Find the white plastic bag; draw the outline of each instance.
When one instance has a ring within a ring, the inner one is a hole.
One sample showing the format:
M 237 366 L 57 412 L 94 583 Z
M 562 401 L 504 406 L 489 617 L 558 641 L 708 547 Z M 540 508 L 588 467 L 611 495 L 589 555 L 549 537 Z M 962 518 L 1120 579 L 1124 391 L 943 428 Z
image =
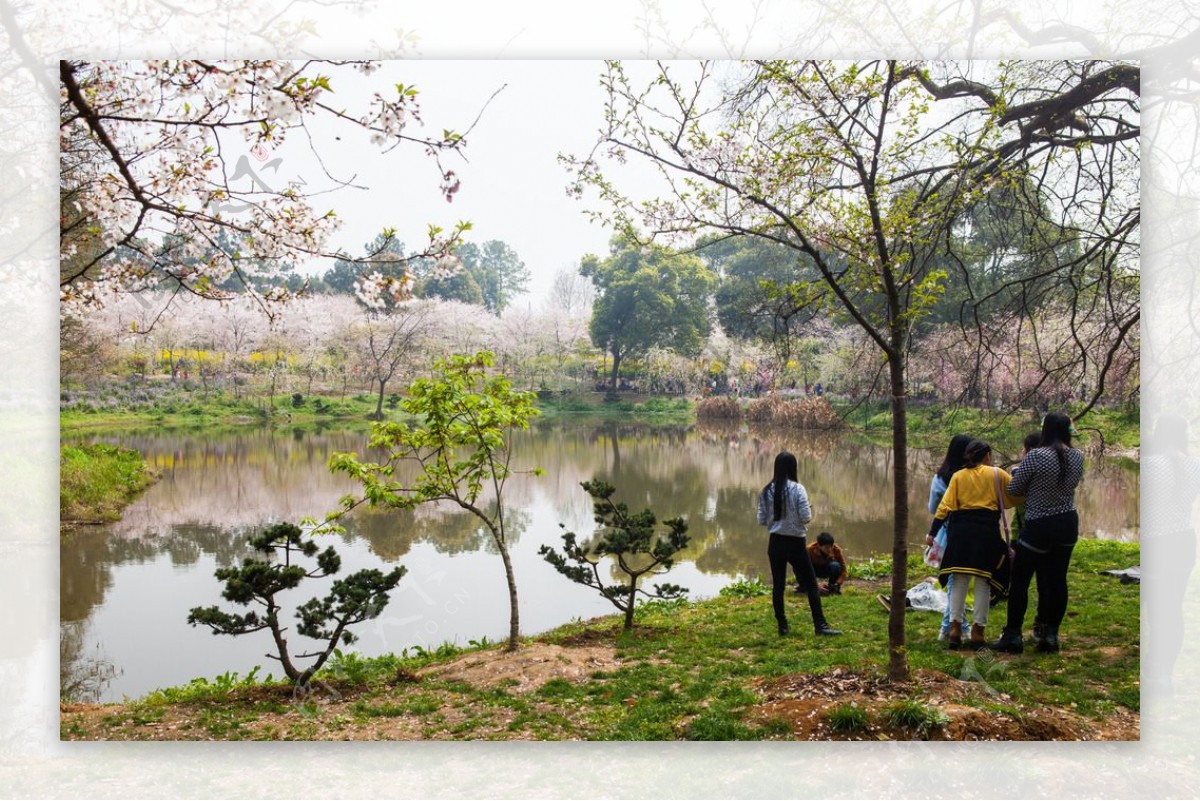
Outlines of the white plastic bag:
M 931 611 L 939 613 L 944 613 L 948 603 L 948 595 L 936 583 L 936 579 L 928 578 L 908 590 L 906 594 L 908 606 L 916 611 Z

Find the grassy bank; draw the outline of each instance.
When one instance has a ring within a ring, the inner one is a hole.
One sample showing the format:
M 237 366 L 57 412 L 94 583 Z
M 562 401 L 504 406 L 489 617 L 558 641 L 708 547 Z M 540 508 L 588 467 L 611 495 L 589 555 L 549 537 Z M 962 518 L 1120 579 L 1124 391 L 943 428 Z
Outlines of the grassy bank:
M 615 400 L 606 400 L 604 393 L 589 393 L 581 395 L 559 396 L 539 396 L 537 403 L 540 413 L 539 418 L 553 421 L 569 419 L 591 419 L 633 421 L 670 424 L 689 424 L 695 421 L 694 405 L 688 399 L 680 397 L 671 398 L 636 396 L 625 397 Z
M 84 404 L 63 409 L 59 417 L 62 430 L 108 429 L 152 426 L 162 428 L 206 428 L 214 426 L 289 424 L 319 424 L 325 422 L 367 422 L 376 409 L 376 398 L 365 395 L 340 397 L 317 395 L 300 396 L 299 402 L 290 394 L 277 395 L 269 400 L 264 397 L 234 397 L 217 394 L 205 398 L 197 394 L 178 393 L 166 399 L 130 407 L 94 407 Z M 603 393 L 589 393 L 584 395 L 542 397 L 537 400 L 541 418 L 553 421 L 579 419 L 638 421 L 669 424 L 688 424 L 694 421 L 693 405 L 685 398 L 636 398 L 605 402 Z M 392 403 L 385 403 L 384 414 L 389 420 L 403 416 Z
M 271 398 L 215 394 L 205 397 L 197 393 L 180 392 L 152 402 L 130 406 L 115 406 L 96 407 L 86 404 L 65 408 L 60 412 L 60 425 L 63 430 L 146 427 L 173 428 L 206 428 L 214 426 L 320 423 L 324 422 L 365 421 L 375 411 L 376 399 L 363 394 L 345 397 L 313 395 L 296 398 L 290 394 L 277 395 Z M 397 413 L 385 405 L 384 414 L 394 417 Z
M 187 428 L 242 425 L 360 423 L 365 426 L 376 405 L 376 397 L 363 394 L 345 396 L 280 394 L 268 399 L 262 396 L 234 397 L 224 393 L 204 394 L 179 390 L 135 406 L 77 404 L 64 408 L 59 417 L 62 430 L 109 429 L 138 427 Z M 960 431 L 989 440 L 1004 453 L 1015 455 L 1025 434 L 1038 428 L 1041 420 L 1028 412 L 1002 412 L 965 408 L 912 405 L 908 411 L 910 447 L 942 449 L 951 435 Z M 608 420 L 670 425 L 689 425 L 695 422 L 695 404 L 687 399 L 625 395 L 616 400 L 605 400 L 605 393 L 593 392 L 568 395 L 543 394 L 537 399 L 541 419 L 553 422 L 572 420 Z M 1129 451 L 1139 446 L 1139 416 L 1136 410 L 1097 409 L 1080 422 L 1082 444 L 1097 443 L 1102 435 L 1106 447 Z M 891 410 L 884 404 L 852 406 L 834 401 L 834 407 L 846 420 L 848 429 L 879 445 L 891 445 Z M 399 397 L 391 395 L 383 411 L 392 420 L 399 415 L 394 406 Z
M 1040 416 L 1026 410 L 1006 412 L 962 407 L 928 406 L 909 406 L 907 416 L 910 447 L 943 449 L 952 435 L 959 432 L 987 440 L 1003 452 L 1014 456 L 1019 453 L 1025 434 L 1040 430 Z M 1140 441 L 1140 416 L 1137 410 L 1097 408 L 1079 422 L 1079 443 L 1086 445 L 1098 444 L 1101 436 L 1106 448 L 1126 451 L 1138 448 Z M 862 431 L 871 441 L 887 445 L 891 442 L 891 409 L 882 403 L 853 409 L 845 404 L 834 404 L 851 428 Z
M 617 616 L 569 624 L 526 641 L 515 655 L 484 643 L 368 659 L 345 653 L 301 695 L 285 684 L 229 675 L 159 692 L 124 705 L 62 705 L 61 734 L 64 739 L 588 739 L 592 740 L 967 739 L 1137 739 L 1139 728 L 1139 590 L 1097 572 L 1138 563 L 1137 545 L 1085 541 L 1077 548 L 1071 575 L 1071 610 L 1062 630 L 1063 652 L 1055 655 L 948 651 L 935 638 L 941 616 L 931 613 L 908 614 L 909 660 L 914 680 L 897 686 L 885 682 L 886 616 L 875 596 L 884 589 L 883 579 L 851 578 L 842 595 L 826 599 L 826 614 L 845 636 L 819 639 L 810 634 L 804 600 L 789 591 L 788 604 L 794 634 L 777 636 L 764 586 L 745 581 L 727 588 L 721 597 L 701 602 L 651 605 L 641 612 L 634 632 L 622 633 Z M 988 634 L 997 635 L 1005 607 L 996 607 Z
M 141 454 L 134 450 L 102 444 L 75 446 L 65 445 L 60 448 L 60 519 L 66 523 L 97 523 L 113 521 L 120 517 L 122 509 L 153 481 L 154 477 Z

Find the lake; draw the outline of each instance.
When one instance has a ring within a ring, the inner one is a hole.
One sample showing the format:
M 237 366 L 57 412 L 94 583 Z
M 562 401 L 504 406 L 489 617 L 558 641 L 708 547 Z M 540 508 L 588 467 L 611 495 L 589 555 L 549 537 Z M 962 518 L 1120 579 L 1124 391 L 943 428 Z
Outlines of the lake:
M 223 603 L 214 570 L 250 555 L 245 538 L 264 524 L 325 515 L 355 485 L 327 469 L 330 453 L 356 451 L 367 459 L 365 431 L 239 428 L 192 432 L 149 430 L 99 435 L 64 435 L 64 440 L 102 441 L 139 449 L 162 477 L 112 525 L 83 527 L 63 538 L 60 561 L 61 679 L 65 694 L 83 701 L 115 701 L 229 671 L 283 674 L 267 655 L 273 644 L 267 631 L 231 638 L 185 624 L 190 608 Z M 536 553 L 542 544 L 561 545 L 562 523 L 585 541 L 594 529 L 590 499 L 578 484 L 597 476 L 611 482 L 634 512 L 648 506 L 661 518 L 686 516 L 692 543 L 665 580 L 687 587 L 692 600 L 711 596 L 741 576 L 768 579 L 765 530 L 755 523 L 756 495 L 770 478 L 774 455 L 784 447 L 798 454 L 800 479 L 808 490 L 816 515 L 809 532 L 832 531 L 851 560 L 891 551 L 891 449 L 852 443 L 844 436 L 728 426 L 651 427 L 635 423 L 543 423 L 515 437 L 514 468 L 545 470 L 545 476 L 514 476 L 505 491 L 523 634 L 537 633 L 569 621 L 617 612 L 599 593 L 567 581 Z M 502 564 L 485 531 L 466 512 L 440 504 L 405 513 L 357 509 L 345 522 L 345 534 L 327 536 L 343 556 L 342 576 L 359 568 L 403 564 L 408 570 L 380 618 L 358 626 L 354 649 L 366 655 L 506 638 L 509 612 Z M 1138 539 L 1138 469 L 1128 462 L 1091 463 L 1077 497 L 1084 537 Z M 928 525 L 927 489 L 941 452 L 912 451 L 910 544 L 919 548 Z M 325 592 L 327 583 L 308 581 L 286 599 L 289 619 L 296 604 Z M 773 626 L 769 600 L 763 600 L 763 626 Z M 292 633 L 293 651 L 305 651 L 306 639 Z

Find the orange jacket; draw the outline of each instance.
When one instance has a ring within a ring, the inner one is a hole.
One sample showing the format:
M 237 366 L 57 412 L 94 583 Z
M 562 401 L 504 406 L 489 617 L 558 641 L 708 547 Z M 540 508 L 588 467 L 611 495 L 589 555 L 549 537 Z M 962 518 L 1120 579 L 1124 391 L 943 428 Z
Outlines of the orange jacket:
M 836 582 L 840 585 L 844 582 L 847 573 L 846 568 L 848 564 L 843 552 L 837 544 L 831 546 L 832 552 L 832 556 L 827 558 L 821 550 L 820 543 L 814 542 L 807 546 L 808 555 L 810 560 L 814 567 L 820 567 L 825 566 L 828 562 L 833 561 L 840 563 L 843 568 Z

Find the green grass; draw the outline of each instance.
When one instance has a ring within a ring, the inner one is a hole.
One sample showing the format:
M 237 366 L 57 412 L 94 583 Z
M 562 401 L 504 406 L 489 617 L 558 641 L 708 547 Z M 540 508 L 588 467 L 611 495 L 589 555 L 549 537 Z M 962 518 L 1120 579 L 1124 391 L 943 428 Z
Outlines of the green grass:
M 135 450 L 103 444 L 63 445 L 60 449 L 60 519 L 67 522 L 106 522 L 118 519 L 123 508 L 151 483 L 154 477 L 141 454 Z
M 341 653 L 318 678 L 332 691 L 309 698 L 290 697 L 286 685 L 231 674 L 156 693 L 88 726 L 69 712 L 63 712 L 62 736 L 74 739 L 152 737 L 163 729 L 149 724 L 169 718 L 175 737 L 269 739 L 334 739 L 351 734 L 356 727 L 387 726 L 433 739 L 744 740 L 785 739 L 794 735 L 790 722 L 763 711 L 774 686 L 825 674 L 879 681 L 887 672 L 886 615 L 874 598 L 882 584 L 851 578 L 841 595 L 825 599 L 825 614 L 844 636 L 817 639 L 810 633 L 805 599 L 789 593 L 786 600 L 794 634 L 781 638 L 776 632 L 770 602 L 755 582 L 741 582 L 718 598 L 689 604 L 647 606 L 633 632 L 622 632 L 619 616 L 571 623 L 526 642 L 609 648 L 617 661 L 553 678 L 527 689 L 517 679 L 483 685 L 416 673 L 454 659 L 464 650 L 451 645 L 371 658 Z M 907 656 L 912 672 L 945 674 L 936 684 L 963 682 L 954 702 L 1018 723 L 1050 706 L 1098 723 L 1122 709 L 1137 711 L 1139 694 L 1139 588 L 1099 575 L 1100 570 L 1139 563 L 1138 545 L 1084 540 L 1076 549 L 1070 576 L 1071 608 L 1061 632 L 1062 653 L 1000 656 L 988 652 L 950 651 L 936 639 L 940 615 L 913 612 L 907 615 Z M 835 697 L 815 713 L 832 733 L 879 732 L 902 739 L 930 736 L 947 722 L 933 700 L 922 694 L 928 683 L 899 686 L 891 698 L 857 705 Z M 998 635 L 1006 607 L 993 610 L 988 636 Z M 499 645 L 467 649 L 505 659 Z
M 131 406 L 122 405 L 97 409 L 85 404 L 66 407 L 60 412 L 60 425 L 63 430 L 142 427 L 152 424 L 156 427 L 189 429 L 252 424 L 318 424 L 328 421 L 359 421 L 365 425 L 376 406 L 375 397 L 361 394 L 352 396 L 302 395 L 300 406 L 296 406 L 291 393 L 278 394 L 268 398 L 264 395 L 250 394 L 235 397 L 227 393 L 213 392 L 206 396 L 199 392 L 179 390 L 152 401 Z M 384 415 L 389 419 L 398 419 L 403 415 L 384 404 Z
M 1017 456 L 1025 434 L 1040 430 L 1040 417 L 1027 410 L 994 411 L 952 406 L 909 406 L 906 413 L 910 447 L 943 449 L 951 434 L 961 432 L 986 440 L 1005 454 Z M 1090 443 L 1102 435 L 1105 445 L 1110 448 L 1130 449 L 1138 447 L 1140 440 L 1140 415 L 1137 409 L 1111 408 L 1095 408 L 1079 421 L 1080 443 Z M 884 404 L 865 404 L 852 411 L 847 403 L 835 403 L 838 414 L 847 415 L 847 424 L 863 433 L 871 442 L 891 444 L 891 407 Z
M 557 397 L 539 397 L 537 404 L 541 418 L 552 421 L 565 418 L 630 419 L 655 423 L 689 424 L 695 421 L 694 405 L 685 398 L 678 397 L 672 398 L 652 397 L 640 402 L 624 399 L 609 401 L 598 400 L 603 396 L 597 395 L 592 396 L 572 395 Z
M 935 708 L 916 699 L 903 699 L 889 703 L 882 711 L 882 719 L 888 725 L 893 727 L 911 730 L 916 736 L 925 737 L 932 729 L 945 725 L 949 719 L 941 712 Z
M 848 733 L 862 731 L 867 728 L 869 721 L 869 715 L 867 711 L 856 704 L 850 703 L 840 705 L 829 711 L 826 715 L 826 721 L 832 731 L 843 733 Z

